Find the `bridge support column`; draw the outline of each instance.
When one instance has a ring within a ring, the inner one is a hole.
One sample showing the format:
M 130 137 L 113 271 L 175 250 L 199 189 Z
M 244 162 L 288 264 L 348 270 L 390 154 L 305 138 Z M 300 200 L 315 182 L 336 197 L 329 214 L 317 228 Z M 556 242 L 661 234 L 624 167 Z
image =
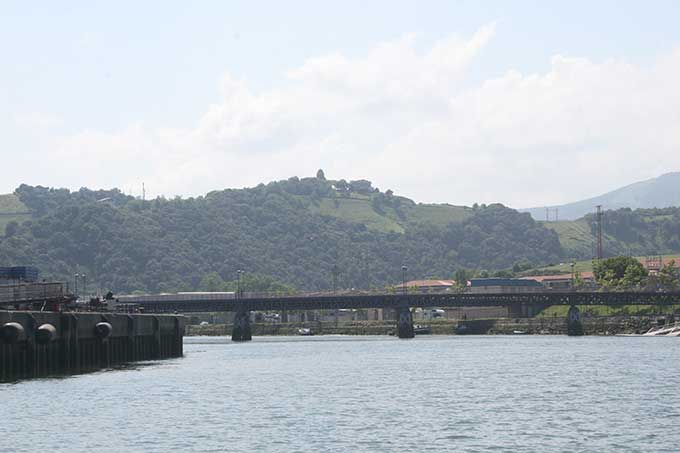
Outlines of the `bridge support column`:
M 401 307 L 396 310 L 397 318 L 397 329 L 398 337 L 405 339 L 410 338 L 414 338 L 415 334 L 414 332 L 413 321 L 412 313 L 409 307 Z
M 580 311 L 576 306 L 572 305 L 569 309 L 567 316 L 567 334 L 570 336 L 580 336 L 584 335 L 583 324 L 582 326 Z
M 232 337 L 232 341 L 250 341 L 252 338 L 250 322 L 250 312 L 247 310 L 239 310 L 235 312 L 233 324 Z

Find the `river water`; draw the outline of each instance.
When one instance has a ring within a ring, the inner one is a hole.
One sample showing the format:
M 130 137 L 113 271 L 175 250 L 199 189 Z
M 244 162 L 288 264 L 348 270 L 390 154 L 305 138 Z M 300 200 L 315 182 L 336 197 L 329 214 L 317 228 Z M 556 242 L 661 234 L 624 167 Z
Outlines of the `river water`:
M 27 452 L 222 452 L 320 452 L 577 451 L 680 451 L 680 338 L 521 336 L 434 336 L 405 340 L 388 337 L 328 337 L 257 338 L 248 344 L 235 344 L 224 338 L 186 338 L 184 358 L 85 375 L 0 384 L 0 439 L 2 451 Z

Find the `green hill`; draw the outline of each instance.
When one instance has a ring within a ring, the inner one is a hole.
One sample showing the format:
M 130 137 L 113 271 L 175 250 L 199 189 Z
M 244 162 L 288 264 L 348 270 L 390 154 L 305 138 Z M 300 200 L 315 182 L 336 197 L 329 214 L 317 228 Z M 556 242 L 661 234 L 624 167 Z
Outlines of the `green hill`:
M 605 256 L 624 255 L 642 256 L 647 255 L 672 254 L 680 251 L 680 208 L 673 207 L 658 209 L 642 209 L 632 210 L 628 208 L 604 211 L 603 218 L 603 248 Z M 565 257 L 572 259 L 591 259 L 595 254 L 595 219 L 593 214 L 588 214 L 583 218 L 574 221 L 540 222 L 546 227 L 558 233 Z
M 557 235 L 525 215 L 498 204 L 472 208 L 443 205 L 426 205 L 373 188 L 369 181 L 328 181 L 322 178 L 291 178 L 248 189 L 215 191 L 198 198 L 143 201 L 128 197 L 116 190 L 106 191 L 51 189 L 21 185 L 15 194 L 33 216 L 0 238 L 0 262 L 10 264 L 33 264 L 41 268 L 46 277 L 71 280 L 74 273 L 85 273 L 92 284 L 118 291 L 162 291 L 195 290 L 203 287 L 206 276 L 232 280 L 237 269 L 269 277 L 305 290 L 330 289 L 336 268 L 338 287 L 364 289 L 400 282 L 402 265 L 408 265 L 408 278 L 451 278 L 459 268 L 488 269 L 505 269 L 519 262 L 535 266 L 558 261 L 562 254 Z
M 36 264 L 46 277 L 70 281 L 75 273 L 85 273 L 91 283 L 118 291 L 189 291 L 220 286 L 219 281 L 233 280 L 236 269 L 245 269 L 256 280 L 273 287 L 276 281 L 305 290 L 330 289 L 336 271 L 338 288 L 368 289 L 400 282 L 402 265 L 408 265 L 408 278 L 452 278 L 459 269 L 485 270 L 506 275 L 553 264 L 592 259 L 594 247 L 594 218 L 590 215 L 575 221 L 535 222 L 530 215 L 496 204 L 470 207 L 423 204 L 374 188 L 369 181 L 326 180 L 318 178 L 292 178 L 247 189 L 214 191 L 197 198 L 142 201 L 122 194 L 119 190 L 80 190 L 76 192 L 23 185 L 14 194 L 0 197 L 1 209 L 9 226 L 0 237 L 0 264 Z M 652 255 L 680 253 L 680 208 L 605 211 L 603 222 L 605 255 Z

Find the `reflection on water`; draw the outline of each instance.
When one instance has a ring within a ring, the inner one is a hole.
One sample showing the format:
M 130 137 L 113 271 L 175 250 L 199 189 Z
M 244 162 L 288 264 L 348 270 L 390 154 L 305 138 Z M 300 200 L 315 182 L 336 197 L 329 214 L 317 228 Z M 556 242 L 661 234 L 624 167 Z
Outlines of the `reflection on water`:
M 340 451 L 539 451 L 677 451 L 680 447 L 680 374 L 678 370 L 680 343 L 677 338 L 569 337 L 421 337 L 411 340 L 381 337 L 258 337 L 251 343 L 233 344 L 227 338 L 186 338 L 184 358 L 59 379 L 45 379 L 0 385 L 3 419 L 0 429 L 4 449 L 11 451 L 107 451 Z

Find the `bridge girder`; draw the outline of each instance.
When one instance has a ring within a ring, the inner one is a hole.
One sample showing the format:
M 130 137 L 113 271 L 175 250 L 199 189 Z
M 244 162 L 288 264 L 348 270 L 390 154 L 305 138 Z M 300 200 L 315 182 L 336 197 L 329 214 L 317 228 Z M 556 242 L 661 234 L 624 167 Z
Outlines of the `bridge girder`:
M 556 305 L 583 306 L 605 305 L 614 307 L 628 305 L 657 305 L 664 306 L 680 304 L 680 292 L 634 292 L 563 292 L 474 294 L 470 293 L 450 294 L 365 295 L 321 296 L 294 296 L 239 299 L 211 299 L 186 301 L 148 300 L 139 303 L 149 313 L 174 312 L 231 312 L 245 309 L 251 311 L 272 311 L 276 312 L 287 311 L 378 308 L 395 309 L 405 306 L 414 307 L 511 307 L 517 305 L 528 304 L 540 308 Z

